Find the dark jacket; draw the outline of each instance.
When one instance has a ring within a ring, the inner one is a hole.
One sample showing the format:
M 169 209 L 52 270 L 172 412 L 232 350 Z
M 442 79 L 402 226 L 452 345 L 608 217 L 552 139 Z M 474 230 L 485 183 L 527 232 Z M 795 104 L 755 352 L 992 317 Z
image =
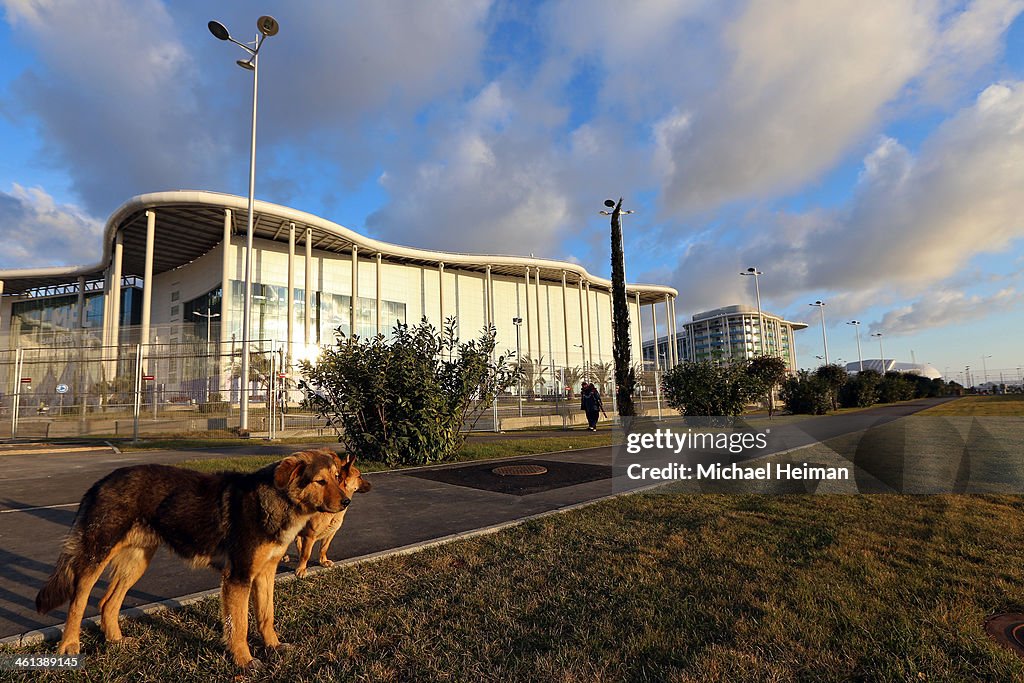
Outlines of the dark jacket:
M 597 411 L 602 409 L 603 405 L 600 395 L 596 388 L 590 388 L 582 393 L 581 398 L 581 409 L 587 411 Z

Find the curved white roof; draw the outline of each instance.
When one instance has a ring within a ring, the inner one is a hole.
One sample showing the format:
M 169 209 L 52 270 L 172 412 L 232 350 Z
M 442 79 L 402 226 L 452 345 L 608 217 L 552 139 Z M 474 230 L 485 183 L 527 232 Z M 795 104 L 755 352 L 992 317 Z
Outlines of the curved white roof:
M 225 209 L 232 211 L 233 234 L 246 234 L 248 198 L 215 192 L 179 190 L 144 194 L 129 199 L 110 216 L 104 230 L 102 255 L 99 261 L 89 265 L 0 270 L 5 293 L 17 293 L 36 288 L 70 283 L 79 276 L 100 277 L 111 260 L 116 231 L 123 230 L 123 275 L 143 275 L 146 229 L 146 211 L 157 213 L 154 256 L 154 274 L 182 266 L 204 254 L 222 241 Z M 381 255 L 384 260 L 435 267 L 442 263 L 448 268 L 483 272 L 488 265 L 496 275 L 521 276 L 527 266 L 540 268 L 541 279 L 560 282 L 563 271 L 571 284 L 583 280 L 603 289 L 611 289 L 610 280 L 593 275 L 577 263 L 522 256 L 470 254 L 435 251 L 392 244 L 370 238 L 324 218 L 292 208 L 257 200 L 254 205 L 254 237 L 287 242 L 289 225 L 294 222 L 299 235 L 310 229 L 314 249 L 350 253 L 354 245 L 361 252 Z M 639 293 L 642 303 L 661 302 L 665 296 L 676 297 L 679 293 L 672 287 L 650 284 L 627 284 L 629 294 Z

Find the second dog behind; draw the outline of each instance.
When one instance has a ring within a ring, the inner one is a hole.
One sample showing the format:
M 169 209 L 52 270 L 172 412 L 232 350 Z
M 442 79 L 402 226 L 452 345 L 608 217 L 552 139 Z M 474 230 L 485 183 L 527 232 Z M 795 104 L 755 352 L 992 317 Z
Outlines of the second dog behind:
M 335 513 L 318 513 L 312 516 L 295 538 L 295 542 L 298 555 L 298 564 L 295 571 L 296 577 L 303 578 L 308 574 L 307 566 L 312 554 L 314 543 L 320 542 L 318 562 L 322 567 L 331 567 L 334 563 L 327 556 L 328 549 L 334 537 L 341 528 L 348 508 Z M 361 473 L 355 466 L 355 455 L 341 456 L 343 464 L 339 478 L 339 482 L 346 496 L 351 499 L 354 494 L 368 492 L 371 488 L 370 482 L 361 477 Z M 286 555 L 283 561 L 289 561 Z

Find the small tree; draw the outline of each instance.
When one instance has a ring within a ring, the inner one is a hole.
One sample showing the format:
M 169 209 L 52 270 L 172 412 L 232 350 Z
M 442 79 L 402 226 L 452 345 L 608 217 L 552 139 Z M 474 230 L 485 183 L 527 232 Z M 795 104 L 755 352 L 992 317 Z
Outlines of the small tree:
M 770 420 L 775 412 L 775 403 L 774 396 L 776 387 L 784 381 L 787 375 L 787 367 L 784 360 L 776 356 L 764 355 L 751 359 L 746 369 L 747 374 L 751 376 L 758 395 L 764 397 L 769 413 Z
M 544 362 L 544 357 L 540 356 L 537 360 L 533 360 L 528 354 L 523 356 L 516 365 L 521 373 L 522 381 L 528 395 L 533 396 L 537 393 L 542 393 L 544 387 L 547 383 L 545 376 L 549 368 Z
M 583 379 L 583 370 L 578 366 L 564 368 L 564 379 L 565 383 L 568 388 L 568 394 L 569 398 L 573 398 L 575 385 Z
M 607 362 L 599 363 L 591 365 L 591 381 L 595 382 L 601 395 L 607 395 L 612 381 L 613 367 L 611 363 Z
M 819 367 L 814 374 L 823 382 L 827 389 L 828 393 L 828 397 L 832 410 L 837 410 L 839 402 L 839 393 L 841 388 L 848 380 L 849 376 L 846 370 L 841 366 L 834 364 L 830 364 Z
M 448 318 L 441 333 L 424 319 L 418 326 L 397 325 L 389 342 L 381 335 L 365 340 L 337 333 L 337 344 L 323 349 L 317 363 L 300 362 L 305 406 L 317 412 L 338 434 L 348 451 L 389 465 L 422 464 L 449 459 L 457 453 L 464 441 L 463 426 L 472 427 L 498 394 L 516 383 L 519 371 L 510 353 L 495 357 L 495 327 L 486 327 L 478 339 L 463 343 L 455 337 L 455 318 Z

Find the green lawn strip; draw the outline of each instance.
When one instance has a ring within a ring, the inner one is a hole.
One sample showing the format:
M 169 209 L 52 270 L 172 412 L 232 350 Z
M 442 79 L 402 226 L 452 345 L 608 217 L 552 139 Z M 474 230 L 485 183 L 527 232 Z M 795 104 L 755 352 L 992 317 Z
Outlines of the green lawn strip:
M 918 415 L 929 416 L 963 416 L 1024 417 L 1024 394 L 1008 394 L 1006 395 L 976 396 L 968 396 L 921 411 Z
M 647 495 L 629 496 L 534 521 L 494 534 L 333 571 L 277 587 L 277 631 L 297 649 L 279 660 L 255 647 L 267 667 L 252 680 L 476 681 L 481 680 L 593 681 L 793 681 L 1022 680 L 1023 662 L 987 639 L 981 624 L 992 612 L 1024 610 L 1024 502 L 1018 497 Z M 137 641 L 120 647 L 102 645 L 96 628 L 87 628 L 83 641 L 90 680 L 227 680 L 236 673 L 221 646 L 217 598 L 184 609 L 126 622 L 122 630 Z M 39 680 L 80 680 L 80 674 L 40 674 Z M 51 653 L 52 643 L 18 651 Z
M 612 433 L 608 431 L 595 434 L 579 433 L 579 435 L 543 437 L 476 442 L 470 441 L 462 449 L 456 461 L 468 461 L 527 455 L 558 451 L 597 447 L 610 445 Z M 281 459 L 281 455 L 247 455 L 235 457 L 182 461 L 179 466 L 205 472 L 228 471 L 252 471 Z M 382 463 L 362 460 L 357 463 L 362 472 L 384 471 L 390 468 Z M 338 443 L 327 443 L 325 447 L 339 447 Z

